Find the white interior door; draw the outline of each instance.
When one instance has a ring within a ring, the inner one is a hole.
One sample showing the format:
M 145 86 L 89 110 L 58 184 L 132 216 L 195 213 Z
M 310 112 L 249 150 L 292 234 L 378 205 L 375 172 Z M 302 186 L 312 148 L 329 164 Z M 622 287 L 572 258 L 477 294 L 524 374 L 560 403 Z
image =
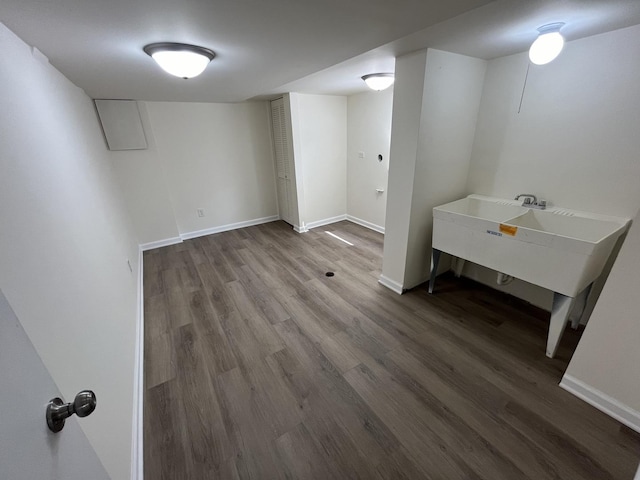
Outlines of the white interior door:
M 283 220 L 292 225 L 295 225 L 293 202 L 295 201 L 291 177 L 293 173 L 287 145 L 288 140 L 286 126 L 286 112 L 283 99 L 278 99 L 271 102 L 272 123 L 276 162 L 277 184 L 277 192 L 280 216 Z
M 0 291 L 0 404 L 2 408 L 0 415 L 0 478 L 15 480 L 109 480 L 108 475 L 78 424 L 75 416 L 67 419 L 63 430 L 57 433 L 51 432 L 46 425 L 45 414 L 46 405 L 53 397 L 60 397 L 69 403 L 78 392 L 66 392 L 70 399 L 60 393 L 1 290 Z M 100 404 L 99 391 L 98 395 L 98 405 L 93 415 L 99 415 Z

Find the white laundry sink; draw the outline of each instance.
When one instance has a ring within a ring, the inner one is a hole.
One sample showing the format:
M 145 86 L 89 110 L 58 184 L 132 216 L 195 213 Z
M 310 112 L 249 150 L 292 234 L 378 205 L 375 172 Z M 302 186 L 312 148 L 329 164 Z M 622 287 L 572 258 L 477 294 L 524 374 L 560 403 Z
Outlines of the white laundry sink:
M 536 210 L 521 206 L 519 202 L 477 195 L 471 195 L 466 198 L 433 208 L 434 223 L 433 232 L 434 265 L 438 252 L 444 252 L 548 289 L 569 299 L 568 310 L 572 306 L 573 300 L 599 277 L 619 237 L 626 231 L 631 220 L 553 207 L 546 210 Z M 433 288 L 435 270 L 431 279 L 430 292 Z
M 472 195 L 466 198 L 434 208 L 433 248 L 490 268 L 568 296 L 574 297 L 599 276 L 619 236 L 623 234 L 630 220 L 553 207 L 547 210 L 535 210 L 520 206 L 515 201 Z
M 484 197 L 477 195 L 469 195 L 471 196 L 434 208 L 434 217 L 440 218 L 451 221 L 467 225 L 477 225 L 478 222 L 489 221 L 500 222 L 508 220 L 529 211 L 529 209 L 520 206 L 512 201 L 496 199 L 491 201 L 489 197 Z

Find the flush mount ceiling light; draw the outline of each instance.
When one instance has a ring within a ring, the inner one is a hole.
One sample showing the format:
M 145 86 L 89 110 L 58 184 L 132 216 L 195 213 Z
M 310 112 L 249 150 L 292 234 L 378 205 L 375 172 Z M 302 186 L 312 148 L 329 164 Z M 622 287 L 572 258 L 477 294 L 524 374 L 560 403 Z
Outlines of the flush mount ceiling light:
M 144 52 L 153 58 L 163 70 L 172 75 L 186 79 L 195 77 L 201 74 L 215 55 L 212 50 L 197 46 L 177 43 L 154 43 L 148 45 L 143 48 Z
M 529 57 L 532 63 L 539 65 L 547 64 L 556 58 L 562 50 L 564 45 L 564 39 L 560 33 L 560 29 L 566 24 L 560 22 L 546 25 L 538 28 L 539 34 L 538 38 L 532 44 L 529 51 Z
M 389 87 L 394 83 L 394 74 L 390 73 L 377 73 L 375 74 L 371 74 L 361 77 L 363 81 L 367 84 L 367 86 L 373 90 L 380 91 L 384 90 Z

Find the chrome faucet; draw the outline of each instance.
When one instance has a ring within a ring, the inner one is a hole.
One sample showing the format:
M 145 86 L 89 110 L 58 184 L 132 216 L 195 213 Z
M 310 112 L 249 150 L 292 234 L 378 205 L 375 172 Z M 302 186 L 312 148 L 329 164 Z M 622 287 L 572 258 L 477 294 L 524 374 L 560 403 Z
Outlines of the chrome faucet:
M 515 198 L 515 200 L 519 200 L 522 196 L 524 199 L 522 205 L 524 207 L 542 209 L 546 209 L 546 201 L 541 199 L 539 203 L 536 196 L 532 194 L 518 194 Z

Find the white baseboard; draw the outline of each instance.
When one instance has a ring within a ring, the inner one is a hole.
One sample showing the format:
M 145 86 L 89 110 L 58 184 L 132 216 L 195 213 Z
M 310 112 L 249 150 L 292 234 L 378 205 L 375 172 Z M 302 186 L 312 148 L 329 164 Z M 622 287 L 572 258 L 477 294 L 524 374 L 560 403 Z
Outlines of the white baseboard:
M 299 227 L 301 226 L 293 225 L 293 230 L 298 233 L 304 233 L 308 232 L 308 228 L 305 226 Z
M 401 295 L 403 292 L 403 286 L 399 283 L 383 275 L 380 275 L 379 279 L 379 283 L 393 291 Z
M 134 366 L 133 406 L 132 427 L 131 479 L 132 480 L 143 480 L 143 408 L 144 386 L 144 307 L 143 272 L 143 251 L 140 247 L 139 252 L 138 266 L 137 299 L 138 303 L 136 325 L 136 336 Z
M 612 417 L 635 431 L 640 433 L 640 413 L 606 394 L 583 382 L 569 375 L 565 374 L 560 382 L 559 386 L 608 415 Z
M 262 224 L 278 220 L 279 216 L 275 215 L 241 222 L 214 227 L 197 231 L 189 232 L 183 234 L 181 233 L 179 237 L 174 237 L 148 243 L 140 244 L 140 250 L 145 251 L 180 243 L 186 240 L 208 235 L 237 229 Z
M 208 235 L 214 234 L 261 224 L 267 223 L 278 220 L 280 218 L 277 214 L 273 216 L 265 217 L 234 223 L 191 232 L 180 234 L 181 240 L 186 240 Z
M 382 234 L 386 233 L 385 232 L 385 228 L 367 221 L 361 219 L 350 215 L 346 215 L 346 220 L 350 221 L 351 222 L 365 227 Z
M 308 223 L 307 222 L 306 227 L 308 230 L 322 226 L 334 223 L 345 220 L 347 219 L 347 215 L 340 215 L 333 217 L 313 222 Z
M 157 241 L 141 244 L 139 246 L 142 252 L 171 245 L 182 243 L 183 239 L 180 237 L 173 237 Z

